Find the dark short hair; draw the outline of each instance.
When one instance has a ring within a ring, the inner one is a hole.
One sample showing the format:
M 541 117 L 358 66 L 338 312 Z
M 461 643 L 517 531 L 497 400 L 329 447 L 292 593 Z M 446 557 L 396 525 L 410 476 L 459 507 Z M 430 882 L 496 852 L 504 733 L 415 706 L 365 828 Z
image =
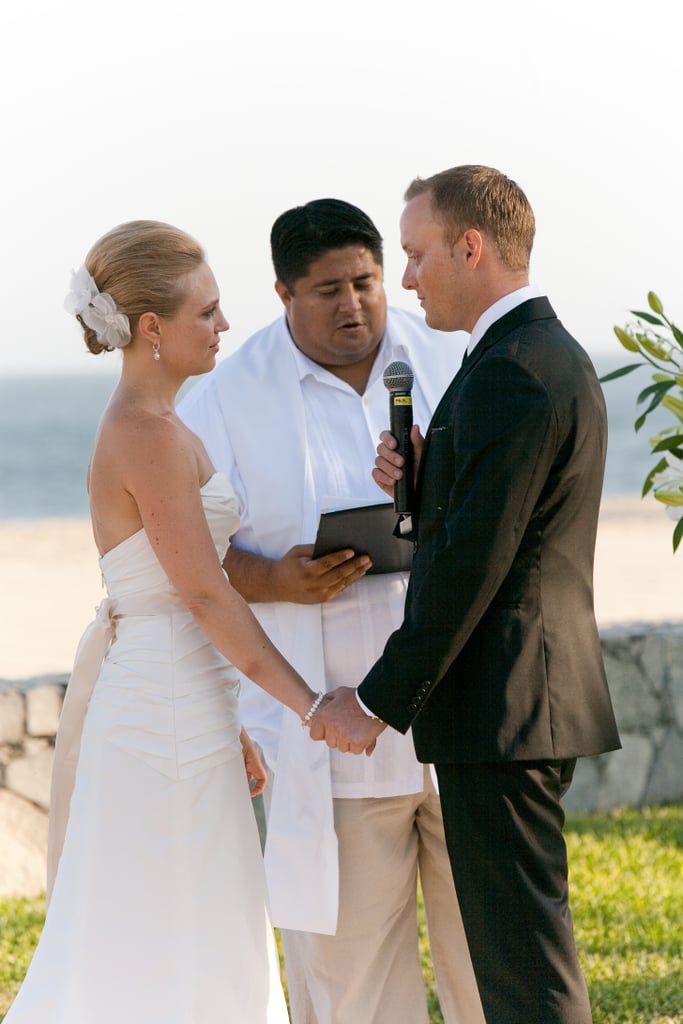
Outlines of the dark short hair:
M 349 203 L 336 199 L 327 198 L 315 200 L 282 213 L 274 222 L 271 232 L 271 252 L 276 278 L 293 291 L 297 280 L 306 275 L 311 264 L 329 251 L 352 245 L 359 245 L 368 249 L 379 266 L 383 264 L 382 238 L 373 222 L 363 211 Z

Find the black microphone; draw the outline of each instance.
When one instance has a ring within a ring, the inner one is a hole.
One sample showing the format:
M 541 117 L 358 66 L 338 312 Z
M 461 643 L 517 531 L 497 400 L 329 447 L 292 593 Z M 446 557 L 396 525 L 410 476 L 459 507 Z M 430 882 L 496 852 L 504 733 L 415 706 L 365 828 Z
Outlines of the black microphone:
M 412 511 L 414 488 L 414 453 L 410 435 L 413 422 L 412 401 L 411 392 L 414 380 L 414 376 L 410 365 L 401 361 L 394 361 L 387 366 L 383 374 L 383 383 L 390 393 L 390 429 L 398 444 L 397 450 L 404 457 L 403 477 L 394 484 L 394 512 L 409 515 Z

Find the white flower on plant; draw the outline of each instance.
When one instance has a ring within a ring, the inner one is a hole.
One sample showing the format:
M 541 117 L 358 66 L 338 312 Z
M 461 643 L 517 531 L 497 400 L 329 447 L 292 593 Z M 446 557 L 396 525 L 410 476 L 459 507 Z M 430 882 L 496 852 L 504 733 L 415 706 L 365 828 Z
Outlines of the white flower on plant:
M 664 457 L 667 464 L 665 468 L 652 476 L 652 485 L 654 496 L 661 502 L 667 506 L 666 511 L 668 516 L 677 521 L 683 517 L 683 463 L 668 452 Z

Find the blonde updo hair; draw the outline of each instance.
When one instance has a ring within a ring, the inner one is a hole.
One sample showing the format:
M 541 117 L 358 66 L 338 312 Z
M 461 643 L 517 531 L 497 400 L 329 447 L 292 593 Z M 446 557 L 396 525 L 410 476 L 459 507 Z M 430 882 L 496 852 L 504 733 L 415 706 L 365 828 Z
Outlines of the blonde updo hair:
M 174 316 L 186 296 L 185 279 L 205 262 L 205 252 L 194 238 L 169 224 L 150 220 L 137 220 L 122 224 L 101 237 L 91 248 L 85 260 L 85 267 L 94 279 L 99 291 L 110 295 L 121 313 L 128 315 L 131 335 L 135 334 L 140 316 L 147 311 L 166 317 Z M 79 318 L 88 349 L 94 354 L 113 349 L 98 339 L 97 334 Z

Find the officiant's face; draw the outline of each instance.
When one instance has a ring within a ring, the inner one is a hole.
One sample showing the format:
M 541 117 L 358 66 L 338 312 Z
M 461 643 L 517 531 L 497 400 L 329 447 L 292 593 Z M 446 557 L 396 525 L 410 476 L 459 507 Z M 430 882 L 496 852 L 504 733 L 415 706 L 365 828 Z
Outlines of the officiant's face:
M 379 346 L 385 329 L 387 308 L 382 269 L 364 246 L 352 245 L 329 251 L 310 265 L 306 275 L 298 279 L 291 292 L 281 281 L 276 281 L 276 289 L 286 308 L 288 324 L 297 347 L 307 356 L 324 367 L 343 367 L 369 359 Z

